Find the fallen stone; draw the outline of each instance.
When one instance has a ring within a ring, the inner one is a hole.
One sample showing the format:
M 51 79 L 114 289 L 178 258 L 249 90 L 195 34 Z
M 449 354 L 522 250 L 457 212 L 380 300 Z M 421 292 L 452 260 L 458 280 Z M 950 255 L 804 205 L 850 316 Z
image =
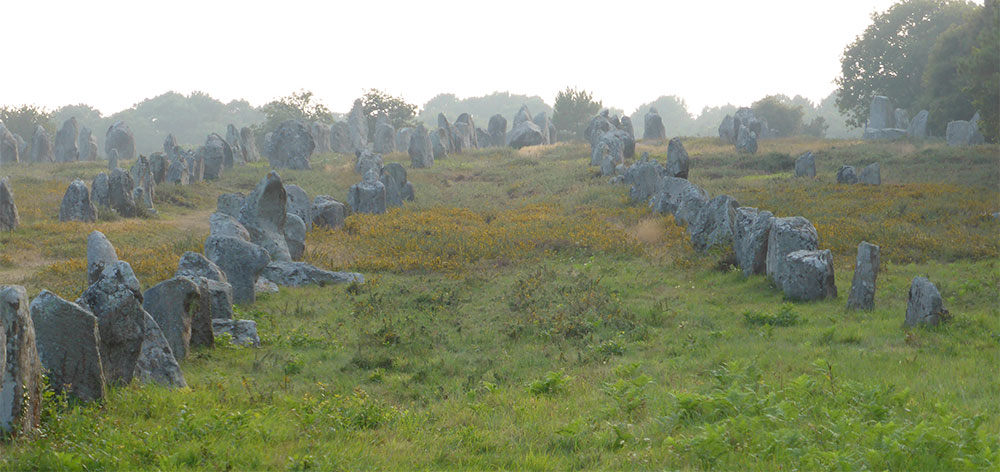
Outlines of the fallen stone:
M 329 284 L 357 282 L 363 284 L 364 278 L 361 274 L 352 272 L 334 272 L 320 269 L 303 262 L 271 262 L 262 272 L 261 277 L 281 286 L 297 287 L 307 285 L 317 285 L 324 286 Z
M 213 332 L 216 337 L 227 335 L 231 338 L 233 344 L 256 347 L 260 347 L 260 339 L 257 331 L 256 322 L 251 320 L 222 320 L 216 319 L 212 321 Z

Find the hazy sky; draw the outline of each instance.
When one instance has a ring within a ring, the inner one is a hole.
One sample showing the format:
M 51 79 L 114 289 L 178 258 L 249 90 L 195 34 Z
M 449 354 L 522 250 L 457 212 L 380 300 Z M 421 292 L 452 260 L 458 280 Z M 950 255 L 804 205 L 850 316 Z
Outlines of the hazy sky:
M 197 89 L 223 101 L 244 97 L 256 106 L 299 89 L 311 90 L 333 111 L 345 112 L 365 88 L 379 88 L 420 105 L 439 93 L 450 92 L 465 98 L 500 91 L 539 96 L 551 104 L 556 93 L 569 85 L 587 89 L 606 104 L 629 111 L 661 95 L 681 95 L 695 115 L 706 105 L 745 104 L 770 93 L 800 94 L 816 101 L 832 92 L 842 50 L 870 23 L 870 13 L 887 9 L 893 0 L 627 1 L 598 2 L 533 0 L 475 1 L 354 1 L 350 2 L 173 0 L 169 1 L 5 1 L 2 8 L 5 61 L 0 69 L 0 105 L 37 104 L 52 109 L 65 104 L 87 103 L 109 114 L 171 89 L 186 94 Z

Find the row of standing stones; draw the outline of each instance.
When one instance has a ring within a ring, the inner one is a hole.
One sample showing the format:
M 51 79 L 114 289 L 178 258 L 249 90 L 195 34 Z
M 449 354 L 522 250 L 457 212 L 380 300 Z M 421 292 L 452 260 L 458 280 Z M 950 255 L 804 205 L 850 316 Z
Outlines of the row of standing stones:
M 927 122 L 929 114 L 928 110 L 920 110 L 911 120 L 907 111 L 903 109 L 893 107 L 890 99 L 885 96 L 874 96 L 870 104 L 869 115 L 862 139 L 869 140 L 895 140 L 907 137 L 917 139 L 924 139 L 928 137 Z M 945 132 L 946 141 L 948 146 L 972 146 L 984 144 L 985 138 L 979 130 L 980 115 L 977 111 L 970 120 L 955 120 L 948 123 Z
M 633 204 L 648 204 L 656 213 L 673 215 L 676 223 L 685 226 L 695 249 L 701 251 L 717 248 L 725 250 L 731 247 L 743 276 L 765 275 L 790 299 L 806 301 L 837 297 L 832 252 L 819 249 L 817 230 L 808 220 L 800 216 L 780 218 L 765 210 L 741 206 L 737 200 L 725 194 L 710 198 L 707 192 L 688 180 L 690 159 L 680 139 L 675 137 L 668 142 L 666 165 L 661 165 L 646 154 L 630 166 L 623 165 L 627 149 L 635 146 L 627 125 L 617 125 L 615 117 L 603 112 L 592 119 L 587 131 L 592 151 L 591 165 L 600 166 L 602 175 L 613 175 L 609 182 L 632 185 L 628 196 Z M 874 308 L 876 280 L 879 268 L 879 247 L 867 242 L 860 242 L 847 308 L 853 310 L 870 310 Z M 904 325 L 936 324 L 947 317 L 939 292 L 926 278 L 918 277 L 912 281 Z M 853 167 L 844 166 L 838 174 L 838 183 L 880 185 L 881 181 L 879 163 L 872 163 L 856 175 Z M 810 151 L 796 160 L 796 176 L 816 177 L 814 157 Z

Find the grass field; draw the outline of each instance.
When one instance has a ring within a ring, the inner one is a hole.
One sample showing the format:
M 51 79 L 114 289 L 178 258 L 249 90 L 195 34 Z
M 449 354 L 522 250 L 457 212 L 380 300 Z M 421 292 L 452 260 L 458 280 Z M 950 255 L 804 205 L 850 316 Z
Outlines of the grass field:
M 344 230 L 308 233 L 306 260 L 325 269 L 361 271 L 369 281 L 362 285 L 284 289 L 237 310 L 239 317 L 257 320 L 264 345 L 257 349 L 219 344 L 196 352 L 181 364 L 190 389 L 177 392 L 143 384 L 111 389 L 102 404 L 81 405 L 50 398 L 41 430 L 0 445 L 0 468 L 14 470 L 73 469 L 532 469 L 760 469 L 996 470 L 1000 463 L 1000 223 L 988 214 L 1000 210 L 1000 147 L 948 148 L 940 143 L 872 143 L 794 139 L 763 141 L 757 156 L 741 156 L 714 139 L 689 139 L 692 182 L 781 216 L 805 215 L 818 229 L 821 247 L 833 250 L 839 299 L 791 304 L 761 276 L 745 280 L 722 251 L 697 254 L 673 220 L 627 204 L 628 187 L 610 185 L 589 166 L 589 149 L 579 144 L 469 152 L 438 161 L 432 169 L 410 169 L 406 154 L 386 155 L 387 162 L 403 162 L 416 189 L 417 201 L 381 216 L 349 216 Z M 85 236 L 95 228 L 105 233 L 147 288 L 171 276 L 183 251 L 201 249 L 218 193 L 249 190 L 266 172 L 265 163 L 234 169 L 216 183 L 157 187 L 158 218 L 71 224 L 57 222 L 59 201 L 71 178 L 93 179 L 104 162 L 9 168 L 23 227 L 0 236 L 0 282 L 26 285 L 32 297 L 44 288 L 74 300 L 85 287 Z M 282 171 L 283 181 L 343 200 L 357 178 L 348 155 L 314 156 L 313 171 Z M 937 283 L 953 319 L 943 327 L 902 329 L 909 282 L 919 274 Z M 882 247 L 875 311 L 845 311 L 856 247 L 864 239 Z M 835 173 L 842 164 L 861 165 L 881 163 L 883 186 L 836 186 Z M 816 154 L 817 179 L 792 178 L 793 158 L 809 149 Z M 664 161 L 666 143 L 639 144 L 638 150 Z

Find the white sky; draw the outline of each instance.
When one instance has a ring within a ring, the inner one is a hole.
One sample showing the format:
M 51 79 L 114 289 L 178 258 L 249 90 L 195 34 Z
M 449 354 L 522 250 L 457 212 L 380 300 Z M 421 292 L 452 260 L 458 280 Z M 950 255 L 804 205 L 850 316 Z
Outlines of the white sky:
M 169 2 L 20 0 L 2 2 L 0 32 L 5 46 L 0 75 L 0 105 L 36 104 L 52 109 L 66 104 L 87 103 L 109 114 L 170 90 L 184 93 L 199 90 L 225 102 L 241 97 L 257 106 L 300 89 L 312 90 L 332 111 L 345 112 L 365 88 L 379 88 L 419 106 L 439 93 L 450 92 L 464 98 L 499 91 L 540 96 L 551 105 L 556 93 L 569 85 L 589 90 L 607 106 L 623 108 L 627 113 L 661 95 L 681 95 L 694 115 L 705 105 L 747 104 L 770 93 L 800 94 L 816 101 L 832 92 L 842 50 L 870 23 L 870 13 L 887 9 L 893 0 L 854 0 L 550 1 L 546 0 L 458 1 L 258 1 L 174 0 Z

